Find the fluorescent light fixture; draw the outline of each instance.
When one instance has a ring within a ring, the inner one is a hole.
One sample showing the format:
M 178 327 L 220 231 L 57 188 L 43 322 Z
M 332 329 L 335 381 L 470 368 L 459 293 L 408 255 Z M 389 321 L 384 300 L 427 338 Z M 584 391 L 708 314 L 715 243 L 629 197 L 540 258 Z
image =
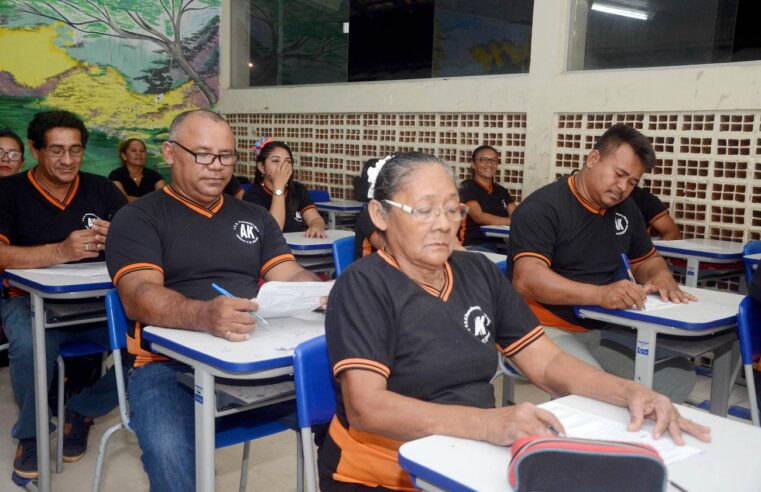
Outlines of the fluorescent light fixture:
M 591 9 L 599 12 L 622 16 L 639 20 L 647 20 L 651 17 L 651 13 L 643 10 L 628 8 L 600 2 L 593 2 Z

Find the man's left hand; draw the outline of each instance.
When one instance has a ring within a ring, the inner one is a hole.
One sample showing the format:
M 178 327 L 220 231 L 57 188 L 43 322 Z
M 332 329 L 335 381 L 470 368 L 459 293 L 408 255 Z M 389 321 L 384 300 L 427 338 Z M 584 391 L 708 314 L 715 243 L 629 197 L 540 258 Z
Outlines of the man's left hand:
M 686 303 L 690 301 L 695 301 L 698 299 L 690 294 L 681 290 L 675 281 L 670 271 L 664 269 L 656 273 L 644 284 L 643 288 L 646 293 L 654 292 L 659 294 L 662 300 L 677 303 Z
M 653 435 L 655 439 L 660 438 L 667 429 L 676 445 L 682 445 L 686 444 L 681 432 L 686 432 L 703 442 L 711 442 L 710 428 L 699 424 L 681 416 L 670 400 L 665 396 L 637 384 L 633 383 L 627 397 L 627 404 L 631 418 L 627 429 L 631 432 L 640 430 L 645 418 L 655 421 Z

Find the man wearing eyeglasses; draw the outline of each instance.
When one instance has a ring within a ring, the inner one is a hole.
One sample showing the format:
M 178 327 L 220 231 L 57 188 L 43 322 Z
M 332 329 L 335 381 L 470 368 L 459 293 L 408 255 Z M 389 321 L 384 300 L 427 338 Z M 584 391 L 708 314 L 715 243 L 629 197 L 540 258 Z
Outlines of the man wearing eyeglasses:
M 274 218 L 263 207 L 222 194 L 238 159 L 232 129 L 223 117 L 211 111 L 200 110 L 182 113 L 175 118 L 170 129 L 170 139 L 162 145 L 163 158 L 172 167 L 172 184 L 125 207 L 115 217 L 107 242 L 107 265 L 128 317 L 136 322 L 128 331 L 128 350 L 135 358 L 128 389 L 132 421 L 142 452 L 142 460 L 153 490 L 170 491 L 195 491 L 194 399 L 192 390 L 178 383 L 177 373 L 191 371 L 188 367 L 152 352 L 142 338 L 141 326 L 152 325 L 205 332 L 232 342 L 245 341 L 256 327 L 256 320 L 250 313 L 257 310 L 256 298 L 260 279 L 284 281 L 314 281 L 319 279 L 296 263 Z M 214 282 L 238 297 L 220 296 L 211 286 Z
M 107 178 L 79 171 L 89 135 L 82 121 L 73 113 L 62 111 L 36 113 L 28 127 L 27 134 L 30 152 L 38 164 L 26 172 L 0 179 L 0 269 L 17 268 L 40 268 L 61 263 L 104 260 L 103 251 L 111 217 L 127 200 Z M 34 479 L 37 475 L 36 427 L 30 299 L 28 295 L 18 289 L 10 289 L 8 298 L 3 301 L 2 320 L 9 343 L 10 374 L 15 399 L 20 409 L 18 419 L 12 429 L 12 436 L 19 441 L 13 469 L 21 477 Z M 69 462 L 78 461 L 86 451 L 88 434 L 94 418 L 109 413 L 118 403 L 114 376 L 112 369 L 95 384 L 72 397 L 67 403 L 65 421 L 58 432 L 64 432 L 63 460 Z M 48 385 L 52 377 L 53 365 L 62 343 L 74 341 L 88 341 L 108 346 L 106 327 L 100 324 L 46 330 Z M 12 159 L 16 150 L 6 148 L 1 140 L 4 157 Z

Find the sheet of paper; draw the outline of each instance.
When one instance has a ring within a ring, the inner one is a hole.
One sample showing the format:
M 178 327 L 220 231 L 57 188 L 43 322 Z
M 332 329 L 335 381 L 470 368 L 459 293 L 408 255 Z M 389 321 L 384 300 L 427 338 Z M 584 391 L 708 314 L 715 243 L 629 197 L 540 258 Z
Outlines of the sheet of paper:
M 569 407 L 560 403 L 552 401 L 539 405 L 539 406 L 552 412 L 561 422 L 565 429 L 567 437 L 643 443 L 651 446 L 656 449 L 667 465 L 694 455 L 700 453 L 700 449 L 690 446 L 677 446 L 667 434 L 657 440 L 653 438 L 651 431 L 642 430 L 635 432 L 629 432 L 624 424 Z
M 334 282 L 282 282 L 273 281 L 264 283 L 256 299 L 259 306 L 257 313 L 265 319 L 296 316 L 312 311 L 321 306 L 321 297 L 328 296 Z
M 66 264 L 49 266 L 43 269 L 24 269 L 19 271 L 38 273 L 44 273 L 45 275 L 62 276 L 94 277 L 103 276 L 108 277 L 108 273 L 106 265 L 102 263 L 96 264 Z
M 669 301 L 664 301 L 657 295 L 648 295 L 646 299 L 645 306 L 645 311 L 650 311 L 672 307 L 678 305 Z

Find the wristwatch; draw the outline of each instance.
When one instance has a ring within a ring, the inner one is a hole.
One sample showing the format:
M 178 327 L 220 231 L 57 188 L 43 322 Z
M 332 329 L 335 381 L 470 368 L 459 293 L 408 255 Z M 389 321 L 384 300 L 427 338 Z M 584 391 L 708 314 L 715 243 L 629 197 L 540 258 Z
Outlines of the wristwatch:
M 282 189 L 275 189 L 273 192 L 274 195 L 277 196 L 283 196 L 284 192 Z

